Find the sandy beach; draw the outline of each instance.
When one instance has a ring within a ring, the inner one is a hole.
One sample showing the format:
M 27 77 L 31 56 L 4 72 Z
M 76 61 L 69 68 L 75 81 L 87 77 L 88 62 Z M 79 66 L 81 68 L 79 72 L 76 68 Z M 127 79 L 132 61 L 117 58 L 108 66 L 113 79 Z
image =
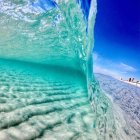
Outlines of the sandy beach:
M 126 83 L 129 84 L 139 87 L 140 87 L 140 83 L 132 82 L 127 81 L 125 80 L 121 80 L 121 81 Z

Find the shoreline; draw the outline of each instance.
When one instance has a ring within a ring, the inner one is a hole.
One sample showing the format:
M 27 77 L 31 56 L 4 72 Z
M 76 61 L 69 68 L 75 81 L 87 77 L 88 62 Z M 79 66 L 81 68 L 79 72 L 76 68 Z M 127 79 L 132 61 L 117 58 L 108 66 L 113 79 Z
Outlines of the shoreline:
M 140 87 L 140 83 L 132 82 L 131 82 L 124 80 L 119 80 L 121 81 L 128 84 L 133 85 L 137 87 Z

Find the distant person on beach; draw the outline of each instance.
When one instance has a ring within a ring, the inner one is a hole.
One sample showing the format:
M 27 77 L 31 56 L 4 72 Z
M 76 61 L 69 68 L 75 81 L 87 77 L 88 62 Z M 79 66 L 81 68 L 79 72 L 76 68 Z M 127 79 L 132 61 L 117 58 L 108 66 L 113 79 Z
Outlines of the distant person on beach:
M 136 81 L 136 87 L 139 83 L 139 81 Z
M 131 82 L 131 78 L 129 78 L 129 82 Z
M 134 82 L 134 78 L 132 78 L 132 82 Z

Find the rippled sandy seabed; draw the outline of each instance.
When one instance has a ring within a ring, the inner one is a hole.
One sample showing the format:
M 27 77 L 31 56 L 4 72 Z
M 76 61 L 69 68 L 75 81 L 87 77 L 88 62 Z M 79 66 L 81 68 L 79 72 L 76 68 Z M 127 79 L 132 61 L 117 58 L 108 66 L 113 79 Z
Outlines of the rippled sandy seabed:
M 91 107 L 88 100 L 87 95 L 86 81 L 84 76 L 78 72 L 69 69 L 67 70 L 57 67 L 49 67 L 40 65 L 21 62 L 5 60 L 0 59 L 0 140 L 32 140 L 30 139 L 59 140 L 76 139 L 80 140 L 93 139 L 93 134 L 92 123 L 93 115 Z M 76 75 L 71 78 L 71 74 Z

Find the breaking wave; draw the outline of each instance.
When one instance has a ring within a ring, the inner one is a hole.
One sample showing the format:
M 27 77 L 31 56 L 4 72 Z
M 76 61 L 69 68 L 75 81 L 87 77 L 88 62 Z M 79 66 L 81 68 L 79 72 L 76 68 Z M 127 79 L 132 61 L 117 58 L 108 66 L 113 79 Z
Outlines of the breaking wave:
M 96 1 L 68 0 L 15 0 L 0 0 L 0 60 L 0 126 L 0 136 L 1 140 L 14 140 L 45 139 L 49 140 L 62 139 L 66 140 L 68 139 L 99 140 L 108 139 L 106 140 L 124 139 L 115 120 L 111 102 L 101 91 L 98 82 L 95 80 L 92 69 L 93 65 L 92 58 L 92 52 L 94 41 L 94 25 L 96 13 Z

